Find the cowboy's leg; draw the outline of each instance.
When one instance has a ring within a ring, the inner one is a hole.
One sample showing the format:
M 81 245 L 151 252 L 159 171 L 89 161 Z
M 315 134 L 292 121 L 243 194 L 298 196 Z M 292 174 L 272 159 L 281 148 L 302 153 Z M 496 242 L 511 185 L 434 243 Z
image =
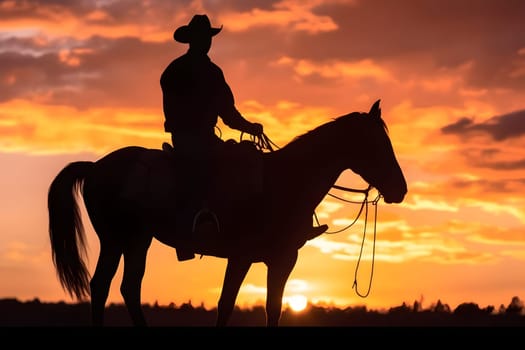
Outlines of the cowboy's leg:
M 194 184 L 195 180 L 194 159 L 190 145 L 180 137 L 175 138 L 172 133 L 172 142 L 177 156 L 178 172 L 178 179 L 183 183 L 179 188 L 183 189 L 178 194 L 179 197 L 176 203 L 183 203 L 177 207 L 176 220 L 176 234 L 179 239 L 176 248 L 177 257 L 179 261 L 191 260 L 195 257 L 193 249 L 192 238 L 192 228 L 193 218 L 196 212 L 197 208 L 194 202 Z

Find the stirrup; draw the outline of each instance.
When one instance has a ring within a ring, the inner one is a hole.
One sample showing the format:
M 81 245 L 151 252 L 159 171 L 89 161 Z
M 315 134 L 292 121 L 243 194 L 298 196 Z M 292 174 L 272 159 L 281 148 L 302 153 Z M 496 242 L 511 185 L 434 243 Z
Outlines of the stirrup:
M 207 208 L 203 208 L 199 210 L 199 211 L 194 217 L 192 228 L 192 232 L 196 232 L 195 231 L 197 224 L 197 222 L 200 216 L 204 214 L 209 214 L 213 217 L 213 221 L 214 221 L 218 232 L 220 232 L 219 222 L 217 217 L 215 213 Z

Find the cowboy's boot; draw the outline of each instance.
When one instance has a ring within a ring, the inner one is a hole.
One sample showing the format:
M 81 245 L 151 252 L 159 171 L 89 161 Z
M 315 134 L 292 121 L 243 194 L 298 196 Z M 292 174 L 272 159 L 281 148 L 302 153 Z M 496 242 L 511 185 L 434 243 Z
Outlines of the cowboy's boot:
M 319 226 L 314 226 L 310 228 L 310 230 L 306 233 L 307 235 L 306 239 L 309 240 L 310 240 L 322 234 L 328 229 L 328 225 L 324 224 Z

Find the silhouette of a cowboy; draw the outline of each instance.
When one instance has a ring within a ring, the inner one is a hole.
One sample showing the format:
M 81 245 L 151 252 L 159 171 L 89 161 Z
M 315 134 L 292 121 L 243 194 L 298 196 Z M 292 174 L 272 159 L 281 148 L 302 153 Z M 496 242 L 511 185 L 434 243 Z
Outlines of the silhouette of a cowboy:
M 214 133 L 219 116 L 228 127 L 259 137 L 263 134 L 263 126 L 258 123 L 253 123 L 246 120 L 236 108 L 232 91 L 226 81 L 222 71 L 208 56 L 212 41 L 212 37 L 216 35 L 222 30 L 222 26 L 218 28 L 212 27 L 209 18 L 205 15 L 195 15 L 188 24 L 177 28 L 173 35 L 174 40 L 181 43 L 189 44 L 189 48 L 186 53 L 172 61 L 162 73 L 160 81 L 163 97 L 163 108 L 165 119 L 164 127 L 165 131 L 171 133 L 172 144 L 178 156 L 183 156 L 191 171 L 193 183 L 191 187 L 193 200 L 200 201 L 201 208 L 206 208 L 206 198 L 209 187 L 209 177 L 212 170 L 210 164 L 215 151 L 224 141 Z M 194 255 L 191 245 L 187 243 L 177 245 L 177 255 L 179 260 L 193 259 Z M 179 228 L 184 232 L 191 233 L 191 227 Z M 195 211 L 190 204 L 187 209 Z
M 210 21 L 206 15 L 195 15 L 188 24 L 176 29 L 173 36 L 177 42 L 190 44 L 186 53 L 172 61 L 163 72 L 160 80 L 163 96 L 163 108 L 165 119 L 164 127 L 165 131 L 171 133 L 172 144 L 178 155 L 183 157 L 190 170 L 193 184 L 189 187 L 192 192 L 192 198 L 196 201 L 200 201 L 200 207 L 206 207 L 206 197 L 209 187 L 210 166 L 214 151 L 224 142 L 215 133 L 215 128 L 219 116 L 227 126 L 258 137 L 264 133 L 262 124 L 247 121 L 235 107 L 233 94 L 225 79 L 222 71 L 208 56 L 213 37 L 223 29 L 211 27 Z M 194 258 L 194 254 L 190 246 L 183 244 L 176 249 L 179 260 L 186 260 Z M 191 227 L 185 227 L 182 231 L 190 231 Z M 189 205 L 188 210 L 194 210 L 193 206 Z

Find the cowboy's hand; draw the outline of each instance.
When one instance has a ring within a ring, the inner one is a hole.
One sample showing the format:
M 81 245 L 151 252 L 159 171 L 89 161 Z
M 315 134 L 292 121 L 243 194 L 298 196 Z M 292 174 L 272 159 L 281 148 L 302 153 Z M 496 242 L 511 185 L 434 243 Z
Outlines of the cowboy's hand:
M 262 124 L 256 123 L 252 123 L 250 132 L 249 133 L 255 136 L 261 136 L 263 133 L 263 128 Z

